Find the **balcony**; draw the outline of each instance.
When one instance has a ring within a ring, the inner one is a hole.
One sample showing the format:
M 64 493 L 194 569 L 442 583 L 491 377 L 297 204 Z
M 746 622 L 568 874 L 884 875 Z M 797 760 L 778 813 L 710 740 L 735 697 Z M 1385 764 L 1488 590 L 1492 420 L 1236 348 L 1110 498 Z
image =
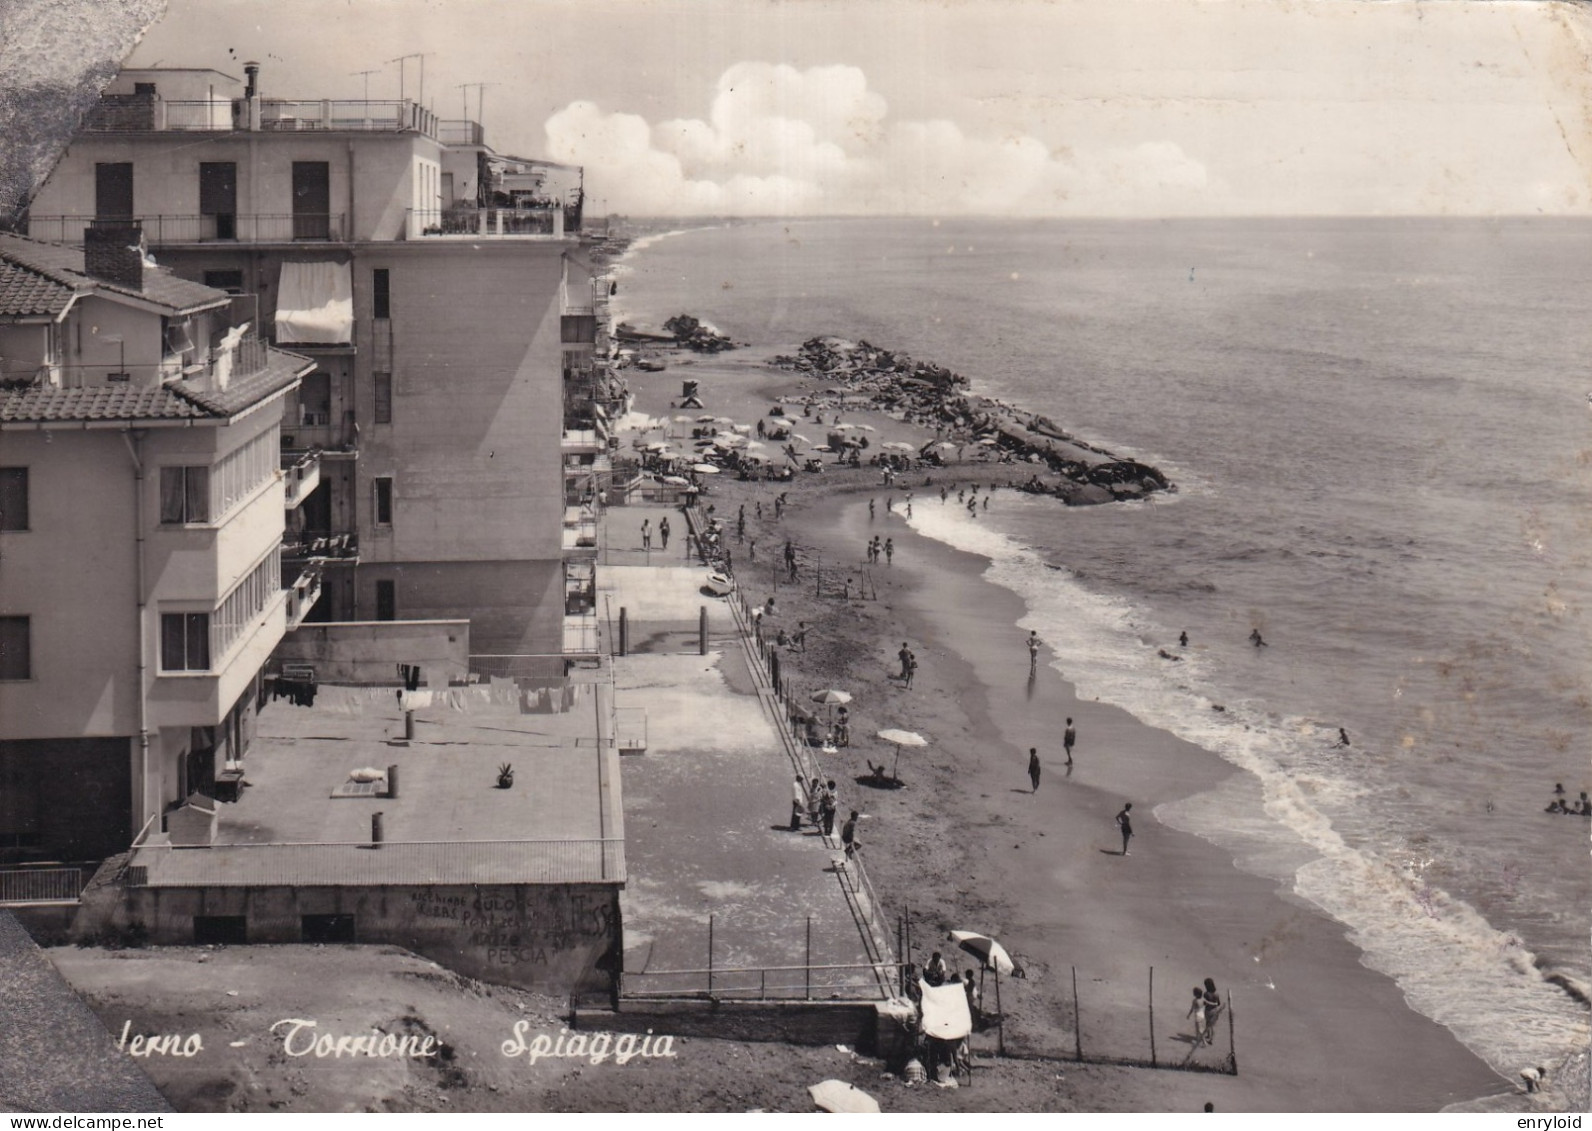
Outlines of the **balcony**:
M 607 444 L 593 428 L 583 430 L 564 430 L 561 440 L 561 451 L 565 456 L 586 454 L 593 455 L 607 450 Z
M 310 560 L 287 588 L 286 627 L 289 632 L 299 627 L 321 596 L 324 564 L 317 560 Z
M 532 238 L 565 239 L 565 210 L 558 208 L 541 208 L 535 209 L 466 207 L 443 209 L 408 209 L 407 240 L 427 239 L 475 240 L 485 238 Z
M 307 497 L 319 486 L 321 479 L 321 462 L 319 449 L 301 453 L 288 451 L 283 453 L 283 460 L 293 460 L 282 468 L 285 491 L 285 509 L 291 511 L 301 506 Z
M 440 120 L 438 124 L 437 139 L 447 145 L 484 145 L 484 131 L 479 123 L 467 120 Z
M 563 654 L 567 657 L 594 657 L 600 655 L 599 625 L 598 618 L 594 613 L 585 615 L 563 617 Z
M 562 528 L 562 547 L 565 558 L 593 559 L 596 555 L 598 542 L 597 522 L 594 514 L 580 506 L 566 507 Z
M 344 213 L 237 213 L 233 214 L 161 214 L 138 217 L 134 222 L 139 223 L 151 248 L 199 244 L 246 244 L 340 242 L 347 239 Z M 95 221 L 93 215 L 30 215 L 26 232 L 32 239 L 75 246 L 82 246 L 84 230 Z
M 409 100 L 317 100 L 257 99 L 257 121 L 246 99 L 166 100 L 150 95 L 106 95 L 90 111 L 82 128 L 85 132 L 112 133 L 173 131 L 196 132 L 226 132 L 256 130 L 264 132 L 308 131 L 415 132 L 439 139 L 439 120 L 435 114 Z M 475 123 L 448 123 L 452 126 Z
M 357 562 L 359 557 L 358 537 L 355 533 L 329 534 L 307 532 L 295 534 L 290 532 L 283 537 L 281 554 L 284 561 L 294 561 L 317 560 L 333 562 Z

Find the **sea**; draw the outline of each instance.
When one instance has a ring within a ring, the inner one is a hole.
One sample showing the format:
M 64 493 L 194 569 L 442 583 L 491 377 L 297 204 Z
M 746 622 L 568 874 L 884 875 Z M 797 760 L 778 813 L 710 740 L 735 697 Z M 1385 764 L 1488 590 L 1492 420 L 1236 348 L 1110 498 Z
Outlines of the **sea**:
M 764 345 L 830 334 L 901 350 L 965 374 L 973 392 L 1044 414 L 1082 439 L 1160 467 L 1179 488 L 1146 501 L 1080 508 L 1004 491 L 976 520 L 957 507 L 917 506 L 917 531 L 988 559 L 987 578 L 1024 599 L 1023 630 L 1036 629 L 1077 689 L 1198 744 L 1243 770 L 1216 789 L 1160 806 L 1156 818 L 1222 846 L 1241 868 L 1274 878 L 1346 925 L 1366 964 L 1395 978 L 1409 1001 L 1507 1076 L 1587 1048 L 1592 955 L 1591 820 L 1543 812 L 1561 783 L 1572 805 L 1592 781 L 1592 220 L 1523 217 L 1498 219 L 1034 220 L 837 219 L 682 225 L 636 241 L 618 264 L 617 315 L 647 329 L 688 311 L 736 339 Z

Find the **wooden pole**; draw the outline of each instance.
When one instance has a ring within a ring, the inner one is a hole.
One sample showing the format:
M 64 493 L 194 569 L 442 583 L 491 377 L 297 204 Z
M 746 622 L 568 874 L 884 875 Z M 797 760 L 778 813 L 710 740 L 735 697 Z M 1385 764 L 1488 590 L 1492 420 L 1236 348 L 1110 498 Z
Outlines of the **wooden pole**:
M 1081 1062 L 1083 1058 L 1081 1046 L 1081 1012 L 1079 1004 L 1076 974 L 1076 967 L 1072 966 L 1071 972 L 1074 1001 L 1074 1013 L 1075 1047 L 1076 1059 Z
M 708 962 L 707 985 L 708 993 L 710 997 L 712 993 L 714 944 L 714 916 L 710 914 L 708 937 Z
M 1226 1005 L 1227 1010 L 1230 1048 L 1229 1057 L 1229 1070 L 1232 1075 L 1237 1075 L 1236 1049 L 1234 1034 L 1234 1006 L 1231 989 Z
M 1001 1004 L 1000 977 L 998 966 L 994 967 L 997 1013 L 999 1018 L 998 1031 L 998 1055 L 1005 1056 L 1006 1051 L 1004 1043 L 1004 1012 Z
M 700 606 L 699 611 L 699 655 L 707 656 L 708 648 L 708 612 L 706 606 Z
M 806 947 L 804 971 L 805 981 L 805 995 L 807 1001 L 812 999 L 811 989 L 812 943 L 812 918 L 809 914 L 806 919 Z
M 1152 1067 L 1157 1067 L 1157 1060 L 1154 1027 L 1153 988 L 1153 965 L 1149 969 L 1149 1032 Z

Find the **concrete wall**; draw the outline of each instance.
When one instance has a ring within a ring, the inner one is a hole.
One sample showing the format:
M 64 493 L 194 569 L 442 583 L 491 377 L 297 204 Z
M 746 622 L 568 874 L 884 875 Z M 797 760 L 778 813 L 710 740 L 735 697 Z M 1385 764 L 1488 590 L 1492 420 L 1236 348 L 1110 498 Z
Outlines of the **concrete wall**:
M 475 654 L 502 655 L 555 655 L 562 652 L 563 594 L 563 569 L 561 561 L 489 562 L 427 562 L 396 564 L 363 564 L 356 570 L 360 616 L 374 616 L 376 609 L 376 584 L 383 579 L 395 582 L 397 617 L 409 619 L 442 619 L 467 616 L 470 622 L 470 649 Z
M 369 275 L 377 268 L 391 271 L 393 423 L 375 425 L 369 377 L 360 373 L 357 413 L 362 423 L 361 486 L 367 501 L 361 508 L 361 558 L 367 562 L 559 560 L 562 522 L 560 319 L 563 244 L 483 241 L 364 249 L 356 262 L 355 311 L 364 331 L 372 333 Z M 379 475 L 394 478 L 394 520 L 390 527 L 371 525 L 370 481 Z M 361 353 L 375 352 L 375 342 L 360 341 Z
M 352 915 L 355 942 L 404 946 L 466 976 L 541 993 L 606 992 L 610 984 L 608 956 L 619 954 L 620 916 L 618 885 L 571 885 L 434 886 L 174 889 L 168 888 L 104 888 L 88 892 L 73 931 L 75 940 L 135 936 L 157 944 L 192 944 L 195 916 L 244 916 L 248 943 L 296 943 L 303 940 L 301 915 Z
M 327 682 L 384 683 L 397 681 L 396 663 L 419 664 L 427 683 L 462 681 L 467 674 L 470 645 L 470 624 L 467 620 L 308 623 L 286 635 L 276 653 L 281 662 L 314 664 L 318 680 Z

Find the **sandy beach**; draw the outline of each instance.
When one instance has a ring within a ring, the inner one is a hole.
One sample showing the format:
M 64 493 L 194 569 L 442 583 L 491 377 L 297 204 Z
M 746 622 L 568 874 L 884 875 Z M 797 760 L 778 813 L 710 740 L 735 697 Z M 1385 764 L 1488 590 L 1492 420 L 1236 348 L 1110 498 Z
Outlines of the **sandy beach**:
M 940 507 L 939 487 L 975 482 L 1000 483 L 1024 474 L 1007 464 L 954 464 L 884 489 L 878 469 L 839 470 L 828 456 L 825 471 L 776 485 L 715 476 L 704 502 L 726 523 L 738 581 L 748 601 L 775 596 L 781 624 L 809 626 L 807 648 L 784 656 L 784 670 L 801 688 L 840 687 L 853 693 L 852 746 L 823 759 L 842 786 L 842 807 L 862 808 L 866 864 L 892 912 L 909 908 L 918 962 L 954 928 L 979 929 L 997 936 L 1027 969 L 1028 978 L 1002 985 L 1006 1046 L 1013 1055 L 1071 1056 L 1080 1041 L 1085 1057 L 1218 1067 L 1229 1053 L 1225 1024 L 1215 1046 L 1195 1047 L 1185 1013 L 1192 986 L 1211 976 L 1231 1002 L 1237 1075 L 1113 1068 L 1091 1070 L 1100 1087 L 1070 1097 L 1083 1110 L 1198 1110 L 1207 1099 L 1226 1111 L 1421 1111 L 1477 1100 L 1525 1106 L 1512 1087 L 1440 1026 L 1409 1009 L 1394 981 L 1363 966 L 1343 927 L 1269 878 L 1242 871 L 1219 848 L 1157 822 L 1156 807 L 1216 786 L 1237 772 L 1220 759 L 1103 703 L 1080 701 L 1046 650 L 1030 680 L 1021 600 L 982 578 L 987 561 L 915 534 L 900 512 L 909 489 L 916 507 Z M 821 391 L 821 385 L 761 364 L 789 346 L 759 346 L 710 359 L 679 355 L 664 374 L 631 375 L 637 411 L 667 417 L 683 377 L 699 380 L 709 413 L 753 424 L 776 398 Z M 871 789 L 858 780 L 895 751 L 872 736 L 885 726 L 917 730 L 930 744 L 901 755 L 901 790 Z M 845 419 L 875 425 L 870 440 L 922 443 L 930 434 L 881 414 L 846 411 Z M 869 567 L 864 546 L 874 534 L 894 540 L 894 564 Z M 915 650 L 920 666 L 910 690 L 894 677 L 903 639 Z M 1112 816 L 1131 800 L 1136 834 L 1126 858 Z M 798 546 L 799 576 L 794 586 L 775 563 L 787 538 Z M 1068 773 L 1060 740 L 1068 716 L 1079 730 L 1074 765 Z M 1026 772 L 1028 747 L 1037 747 L 1044 767 L 1040 789 L 1032 793 Z M 740 505 L 748 517 L 743 541 L 734 535 Z M 788 505 L 776 523 L 772 500 L 783 491 Z M 1073 1026 L 1073 971 L 1077 971 L 1078 1033 Z

